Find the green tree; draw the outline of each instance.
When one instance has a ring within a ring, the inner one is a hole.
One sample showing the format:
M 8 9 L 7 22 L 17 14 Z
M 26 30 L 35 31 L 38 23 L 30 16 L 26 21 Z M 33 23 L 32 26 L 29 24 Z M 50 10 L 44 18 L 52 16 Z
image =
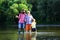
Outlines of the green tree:
M 30 0 L 32 5 L 33 5 L 32 12 L 33 15 L 37 21 L 37 23 L 42 24 L 59 24 L 60 22 L 59 16 L 60 17 L 59 15 L 60 15 L 59 12 L 60 14 L 60 12 L 59 8 L 60 10 L 60 5 L 59 7 L 60 3 L 60 0 L 36 0 L 38 1 L 34 0 Z
M 6 24 L 4 25 L 16 24 L 15 20 L 16 20 L 15 16 L 23 9 L 27 10 L 25 11 L 31 10 L 32 6 L 31 4 L 27 3 L 27 0 L 0 0 L 0 16 L 1 14 L 0 19 L 0 24 L 4 24 L 2 25 Z M 6 26 L 2 26 L 5 27 L 6 29 Z M 0 27 L 2 27 L 1 25 Z M 3 18 L 3 19 L 2 20 L 2 18 Z

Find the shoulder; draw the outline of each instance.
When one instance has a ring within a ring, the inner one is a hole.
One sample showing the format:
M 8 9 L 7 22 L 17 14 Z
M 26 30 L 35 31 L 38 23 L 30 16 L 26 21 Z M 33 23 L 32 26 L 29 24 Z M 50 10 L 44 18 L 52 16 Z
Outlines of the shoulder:
M 24 15 L 26 16 L 28 14 L 25 13 Z
M 31 17 L 32 17 L 32 15 L 28 15 Z
M 34 18 L 32 17 L 34 16 L 30 15 L 31 18 Z
M 32 15 L 29 16 L 34 17 Z

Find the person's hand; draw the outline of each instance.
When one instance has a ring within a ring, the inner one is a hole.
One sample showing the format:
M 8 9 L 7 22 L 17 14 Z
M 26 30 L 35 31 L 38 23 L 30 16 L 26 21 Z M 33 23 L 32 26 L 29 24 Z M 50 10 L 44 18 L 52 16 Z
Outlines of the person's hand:
M 17 14 L 16 17 L 17 18 L 18 18 Z

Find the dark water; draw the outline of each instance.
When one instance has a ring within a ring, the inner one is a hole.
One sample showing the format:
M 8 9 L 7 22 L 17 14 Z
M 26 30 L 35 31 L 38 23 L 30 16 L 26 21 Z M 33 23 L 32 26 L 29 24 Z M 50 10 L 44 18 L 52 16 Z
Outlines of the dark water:
M 60 40 L 60 33 L 58 32 L 43 32 L 31 33 L 22 33 L 21 31 L 21 34 L 18 34 L 17 31 L 0 31 L 0 40 Z M 42 30 L 41 29 L 41 31 L 42 31 Z
M 35 33 L 22 33 L 22 31 L 20 35 L 19 33 L 18 35 L 17 30 L 0 30 L 0 40 L 60 40 L 60 27 L 46 27 L 42 28 L 44 27 L 40 27 L 36 29 L 39 29 L 37 31 L 39 32 Z

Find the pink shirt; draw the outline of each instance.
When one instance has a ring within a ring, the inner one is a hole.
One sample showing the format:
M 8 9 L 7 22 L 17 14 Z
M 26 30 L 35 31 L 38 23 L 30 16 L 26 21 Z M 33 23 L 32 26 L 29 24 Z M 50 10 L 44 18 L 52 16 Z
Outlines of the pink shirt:
M 25 19 L 25 15 L 27 14 L 24 14 L 20 13 L 18 17 L 19 21 L 19 23 L 24 23 Z

